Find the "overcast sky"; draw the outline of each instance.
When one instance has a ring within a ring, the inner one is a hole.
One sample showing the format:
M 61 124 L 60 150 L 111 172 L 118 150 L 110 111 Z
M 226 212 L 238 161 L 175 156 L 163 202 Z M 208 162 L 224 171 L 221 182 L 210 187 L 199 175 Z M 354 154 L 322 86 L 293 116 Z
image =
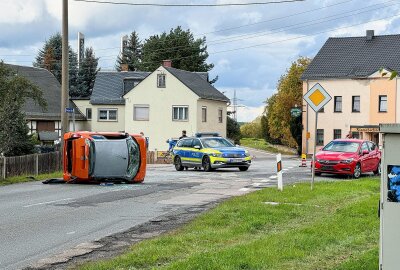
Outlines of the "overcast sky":
M 77 31 L 84 33 L 86 46 L 92 46 L 103 70 L 113 70 L 119 50 L 121 36 L 137 31 L 142 41 L 152 35 L 161 33 L 179 25 L 192 31 L 196 37 L 206 36 L 209 55 L 208 62 L 216 65 L 210 72 L 210 78 L 219 77 L 215 87 L 226 94 L 229 98 L 233 98 L 233 90 L 236 89 L 239 104 L 243 105 L 238 112 L 238 121 L 251 121 L 262 113 L 265 100 L 275 92 L 278 79 L 299 56 L 313 57 L 317 53 L 328 37 L 341 36 L 364 36 L 367 29 L 373 29 L 377 35 L 396 34 L 400 33 L 400 0 L 307 0 L 302 2 L 249 6 L 221 7 L 146 7 L 78 2 L 69 0 L 69 32 L 70 44 L 74 50 L 77 46 Z M 7 63 L 31 66 L 38 51 L 49 37 L 57 32 L 61 32 L 61 0 L 0 0 L 0 58 Z M 180 0 L 110 0 L 116 2 L 147 3 L 165 3 L 184 4 L 266 2 L 269 0 L 194 0 L 190 1 Z

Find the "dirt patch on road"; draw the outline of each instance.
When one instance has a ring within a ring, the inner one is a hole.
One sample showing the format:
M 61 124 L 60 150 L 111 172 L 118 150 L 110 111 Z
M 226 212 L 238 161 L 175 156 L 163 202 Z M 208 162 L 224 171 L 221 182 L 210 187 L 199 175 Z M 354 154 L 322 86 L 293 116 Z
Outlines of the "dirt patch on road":
M 74 248 L 52 257 L 41 260 L 31 266 L 23 269 L 26 270 L 61 270 L 75 268 L 80 264 L 87 262 L 112 258 L 125 252 L 133 245 L 138 242 L 158 236 L 164 233 L 172 231 L 187 223 L 203 212 L 213 208 L 223 200 L 221 200 L 199 206 L 195 206 L 177 210 L 153 219 L 143 224 L 135 226 L 124 232 L 111 235 L 97 241 L 89 243 L 82 243 Z

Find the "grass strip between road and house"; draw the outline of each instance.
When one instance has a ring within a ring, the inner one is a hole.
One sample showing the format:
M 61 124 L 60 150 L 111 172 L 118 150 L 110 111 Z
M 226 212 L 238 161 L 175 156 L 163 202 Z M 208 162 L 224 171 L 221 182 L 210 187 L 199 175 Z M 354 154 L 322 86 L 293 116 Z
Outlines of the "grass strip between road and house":
M 364 178 L 359 180 L 323 182 L 317 182 L 311 192 L 308 182 L 285 187 L 283 193 L 270 187 L 242 196 L 232 198 L 222 203 L 217 207 L 199 216 L 193 221 L 179 229 L 155 238 L 141 242 L 132 246 L 129 252 L 110 260 L 96 262 L 79 266 L 81 270 L 102 269 L 254 269 L 284 270 L 291 269 L 323 269 L 342 270 L 361 269 L 366 270 L 378 268 L 379 219 L 377 215 L 377 209 L 379 197 L 379 178 Z M 267 202 L 276 202 L 280 204 L 272 204 Z
M 62 172 L 60 171 L 61 172 L 56 172 L 52 173 L 42 174 L 35 176 L 29 175 L 25 175 L 19 176 L 9 177 L 5 179 L 1 179 L 0 182 L 0 186 L 10 185 L 12 184 L 28 182 L 37 181 L 42 181 L 47 179 L 56 178 L 62 178 Z
M 283 150 L 276 147 L 268 143 L 263 139 L 251 138 L 242 138 L 240 141 L 241 146 L 243 146 L 252 148 L 266 151 L 272 153 L 280 153 L 286 155 L 293 155 L 294 153 L 292 152 Z

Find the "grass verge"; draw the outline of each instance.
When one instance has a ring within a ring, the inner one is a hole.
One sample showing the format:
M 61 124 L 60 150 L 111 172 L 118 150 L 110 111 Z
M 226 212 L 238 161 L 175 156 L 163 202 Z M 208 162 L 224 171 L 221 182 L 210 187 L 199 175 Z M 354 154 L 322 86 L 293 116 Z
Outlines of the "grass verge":
M 347 270 L 352 269 L 374 270 L 378 268 L 378 254 L 379 220 L 377 216 L 377 208 L 379 197 L 379 178 L 365 178 L 360 180 L 316 183 L 315 189 L 311 192 L 309 184 L 297 184 L 287 188 L 282 192 L 269 188 L 243 196 L 230 199 L 209 212 L 203 214 L 182 228 L 159 237 L 141 242 L 133 246 L 129 252 L 111 260 L 97 262 L 80 266 L 81 270 L 102 269 L 255 269 L 283 270 L 294 269 L 312 270 L 317 269 Z M 278 206 L 264 203 L 264 202 L 279 202 Z
M 62 176 L 62 172 L 53 172 L 55 173 L 41 174 L 37 176 L 26 175 L 11 177 L 7 178 L 3 180 L 0 180 L 0 186 L 9 185 L 19 183 L 35 181 L 40 181 L 51 178 L 61 178 Z
M 277 148 L 273 146 L 268 143 L 263 139 L 251 138 L 242 138 L 240 141 L 241 145 L 244 146 L 256 149 L 258 149 L 273 153 L 280 153 L 286 155 L 293 155 L 294 153 L 289 151 L 285 151 Z

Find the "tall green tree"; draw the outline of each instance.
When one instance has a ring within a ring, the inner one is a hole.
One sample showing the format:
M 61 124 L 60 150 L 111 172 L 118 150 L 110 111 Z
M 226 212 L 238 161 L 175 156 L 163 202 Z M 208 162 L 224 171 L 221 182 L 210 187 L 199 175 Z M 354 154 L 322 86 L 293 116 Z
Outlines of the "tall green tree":
M 46 101 L 43 99 L 41 90 L 25 78 L 15 75 L 15 72 L 2 62 L 0 62 L 0 152 L 6 156 L 14 156 L 34 153 L 34 145 L 31 136 L 28 134 L 29 130 L 26 123 L 25 115 L 22 111 L 22 107 L 27 99 L 32 99 L 40 105 L 44 110 L 46 107 Z
M 44 68 L 51 72 L 57 79 L 61 84 L 62 58 L 62 37 L 60 33 L 55 33 L 57 34 L 51 36 L 44 44 L 42 49 L 40 49 L 33 65 L 35 67 Z M 69 47 L 69 82 L 70 92 L 76 91 L 77 83 L 78 70 L 77 65 L 77 54 Z
M 137 33 L 135 31 L 130 34 L 130 35 L 128 39 L 126 48 L 124 48 L 124 51 L 118 56 L 116 66 L 116 70 L 119 71 L 123 70 L 122 66 L 127 65 L 128 72 L 129 71 L 136 71 L 140 69 L 141 62 L 142 58 L 142 47 L 143 47 L 142 43 L 139 38 Z
M 100 68 L 98 68 L 98 62 L 99 58 L 96 58 L 92 47 L 85 49 L 84 59 L 82 61 L 79 66 L 79 70 L 77 80 L 77 87 L 69 92 L 72 97 L 88 97 L 91 95 L 94 85 L 96 76 Z
M 160 35 L 154 35 L 145 40 L 143 45 L 141 70 L 151 72 L 158 68 L 162 61 L 168 59 L 172 60 L 172 66 L 175 68 L 189 71 L 206 72 L 212 69 L 214 65 L 212 64 L 207 64 L 206 61 L 209 55 L 207 51 L 206 41 L 206 37 L 195 39 L 190 30 L 184 30 L 179 26 L 174 29 L 171 29 L 169 33 L 164 32 Z
M 235 142 L 235 144 L 239 144 L 240 143 L 241 135 L 240 127 L 238 123 L 232 118 L 228 116 L 227 117 L 227 137 Z
M 279 139 L 284 144 L 291 147 L 297 147 L 298 145 L 295 138 L 298 135 L 293 136 L 290 129 L 290 122 L 292 117 L 289 110 L 296 105 L 301 105 L 303 93 L 302 92 L 303 83 L 301 79 L 302 74 L 309 64 L 311 60 L 308 58 L 301 57 L 296 61 L 292 63 L 286 74 L 282 75 L 278 83 L 276 96 L 274 98 L 272 103 L 267 101 L 267 112 L 269 134 L 274 139 Z

